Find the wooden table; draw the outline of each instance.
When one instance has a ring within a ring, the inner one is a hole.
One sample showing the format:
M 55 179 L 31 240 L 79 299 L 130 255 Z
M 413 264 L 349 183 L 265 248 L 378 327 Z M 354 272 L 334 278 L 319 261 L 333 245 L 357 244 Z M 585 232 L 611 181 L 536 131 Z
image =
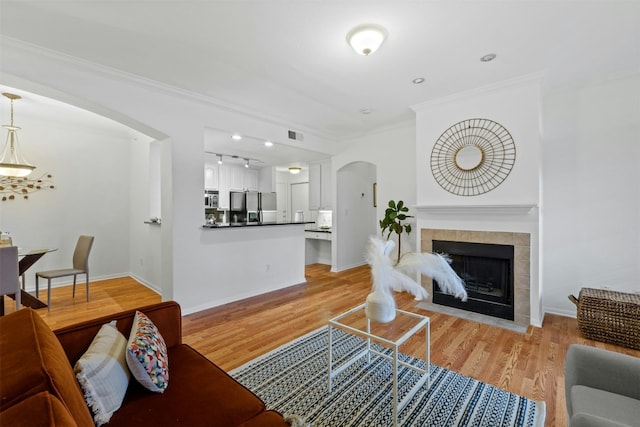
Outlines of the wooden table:
M 19 275 L 22 279 L 21 302 L 23 306 L 31 307 L 35 309 L 47 307 L 47 304 L 32 295 L 25 290 L 25 274 L 28 269 L 47 253 L 55 251 L 58 249 L 45 248 L 33 249 L 28 249 L 18 248 L 19 264 Z M 3 302 L 0 306 L 0 315 L 4 315 L 4 305 Z M 16 299 L 11 295 L 7 295 L 11 298 Z

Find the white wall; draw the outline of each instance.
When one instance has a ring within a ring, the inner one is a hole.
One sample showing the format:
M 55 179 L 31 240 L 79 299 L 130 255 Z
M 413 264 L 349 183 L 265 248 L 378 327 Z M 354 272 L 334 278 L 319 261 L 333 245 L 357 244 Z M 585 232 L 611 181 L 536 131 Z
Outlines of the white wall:
M 342 152 L 333 157 L 332 168 L 334 178 L 338 170 L 350 163 L 360 161 L 375 165 L 377 186 L 377 198 L 376 219 L 374 229 L 379 234 L 378 220 L 384 217 L 384 212 L 389 200 L 402 200 L 411 208 L 415 206 L 416 174 L 414 157 L 415 153 L 415 123 L 412 121 L 397 127 L 365 136 L 350 141 Z M 332 266 L 349 264 L 338 259 L 337 249 L 341 239 L 347 239 L 351 237 L 348 229 L 342 229 L 339 219 L 334 218 L 334 244 L 332 248 Z M 410 236 L 405 236 L 402 243 L 403 251 L 410 251 L 415 250 L 415 243 L 418 233 L 412 232 Z M 337 201 L 342 190 L 339 185 L 337 179 L 333 179 L 333 206 L 338 206 Z M 409 213 L 415 215 L 415 209 L 411 209 Z M 336 217 L 338 212 L 334 210 Z
M 337 259 L 338 263 L 334 268 L 336 272 L 362 265 L 366 263 L 366 253 L 369 236 L 377 234 L 378 230 L 378 224 L 376 218 L 376 209 L 373 205 L 373 184 L 376 180 L 376 166 L 366 162 L 354 162 L 346 165 L 338 170 L 336 176 L 338 192 L 334 219 L 340 226 L 340 230 L 335 241 L 337 245 Z
M 161 235 L 160 225 L 144 223 L 152 216 L 160 216 L 160 143 L 156 141 L 150 142 L 148 137 L 139 136 L 129 144 L 130 178 L 129 188 L 130 196 L 129 222 L 130 248 L 129 272 L 134 278 L 160 293 Z
M 416 157 L 417 205 L 509 205 L 526 204 L 537 205 L 539 197 L 539 163 L 540 129 L 539 110 L 540 106 L 539 89 L 540 75 L 533 75 L 430 102 L 415 106 L 416 116 Z M 460 196 L 449 193 L 440 187 L 433 177 L 430 165 L 431 152 L 440 135 L 453 125 L 464 119 L 483 118 L 492 120 L 500 124 L 508 130 L 516 144 L 516 159 L 512 171 L 504 182 L 490 192 L 475 196 Z
M 177 299 L 185 313 L 219 303 L 220 290 L 210 287 L 210 279 L 223 271 L 235 271 L 243 268 L 246 263 L 243 259 L 217 255 L 228 253 L 216 250 L 214 256 L 203 258 L 202 254 L 213 254 L 206 248 L 210 230 L 202 230 L 202 191 L 204 179 L 203 129 L 208 128 L 230 128 L 285 144 L 287 131 L 292 124 L 279 124 L 242 113 L 220 105 L 207 97 L 178 90 L 81 61 L 62 56 L 11 40 L 1 39 L 0 44 L 3 54 L 0 77 L 6 84 L 24 88 L 37 87 L 44 96 L 49 89 L 72 100 L 85 108 L 112 117 L 136 129 L 152 129 L 146 133 L 162 140 L 162 191 L 161 262 L 159 276 L 163 299 Z M 322 152 L 330 155 L 334 153 L 335 143 L 302 128 L 306 139 L 295 143 L 301 148 Z M 252 284 L 260 283 L 262 276 L 256 271 L 250 271 L 253 276 L 241 276 L 247 287 L 231 282 L 226 282 L 237 298 L 246 297 L 246 289 Z M 304 236 L 300 232 L 300 266 L 304 267 Z M 122 252 L 110 257 L 124 256 L 124 266 L 139 254 L 130 255 Z M 290 284 L 289 275 L 277 270 L 283 285 Z M 269 281 L 278 279 L 276 274 Z M 127 224 L 122 228 L 128 230 Z
M 26 276 L 28 288 L 33 288 L 35 271 L 70 267 L 77 238 L 81 234 L 94 235 L 95 239 L 90 257 L 90 268 L 92 280 L 129 274 L 130 234 L 129 222 L 131 205 L 129 191 L 131 180 L 130 166 L 132 141 L 126 127 L 116 133 L 100 127 L 86 126 L 81 122 L 67 122 L 64 117 L 58 117 L 55 122 L 38 117 L 31 116 L 27 110 L 21 110 L 15 105 L 17 125 L 23 127 L 19 134 L 20 144 L 29 161 L 37 167 L 31 176 L 35 178 L 46 172 L 53 174 L 55 189 L 34 192 L 28 200 L 20 199 L 0 203 L 0 228 L 11 232 L 15 245 L 26 248 L 50 247 L 59 249 L 46 255 L 31 268 Z M 70 283 L 69 277 L 53 281 L 54 285 Z M 20 92 L 26 99 L 31 95 Z
M 577 88 L 571 88 L 546 94 L 544 98 L 544 133 L 542 154 L 543 210 L 543 236 L 545 249 L 542 254 L 543 262 L 544 304 L 546 311 L 575 316 L 575 306 L 566 299 L 569 294 L 577 296 L 581 287 L 604 288 L 629 292 L 640 292 L 640 154 L 640 75 Z

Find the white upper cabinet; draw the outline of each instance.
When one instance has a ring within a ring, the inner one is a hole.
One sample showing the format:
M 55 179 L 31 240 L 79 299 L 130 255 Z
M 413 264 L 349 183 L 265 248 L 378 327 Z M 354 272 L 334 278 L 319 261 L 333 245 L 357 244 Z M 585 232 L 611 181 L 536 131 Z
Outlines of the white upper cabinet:
M 332 179 L 331 160 L 329 159 L 321 162 L 321 200 L 320 209 L 327 210 L 332 210 Z
M 249 169 L 244 169 L 244 188 L 249 191 L 258 191 L 259 181 L 259 173 L 257 170 Z
M 209 163 L 205 163 L 204 174 L 204 186 L 206 190 L 219 190 L 219 179 L 218 175 L 219 175 L 218 165 Z
M 258 191 L 259 183 L 259 173 L 257 170 L 247 169 L 241 166 L 220 165 L 216 167 L 217 171 L 216 176 L 216 188 L 210 188 L 219 190 L 219 209 L 229 209 L 230 204 L 229 195 L 229 191 Z M 207 175 L 208 177 L 207 165 L 205 165 L 205 188 L 210 189 L 207 185 Z
M 231 172 L 230 191 L 245 191 L 244 182 L 244 176 L 245 168 L 241 167 L 231 167 Z
M 229 195 L 230 189 L 231 167 L 222 164 L 219 168 L 219 209 L 229 209 L 230 205 L 230 197 Z
M 331 160 L 326 160 L 319 163 L 314 163 L 309 165 L 309 210 L 332 210 L 332 193 Z
M 309 164 L 309 210 L 319 210 L 321 203 L 321 166 L 318 162 L 318 164 Z

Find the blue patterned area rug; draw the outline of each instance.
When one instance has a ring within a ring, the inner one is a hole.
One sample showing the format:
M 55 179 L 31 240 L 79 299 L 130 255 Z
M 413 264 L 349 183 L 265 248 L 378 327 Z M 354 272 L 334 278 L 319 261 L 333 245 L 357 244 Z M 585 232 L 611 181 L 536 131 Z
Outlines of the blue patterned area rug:
M 230 374 L 266 402 L 267 407 L 283 413 L 302 416 L 312 426 L 342 427 L 351 426 L 393 426 L 392 405 L 392 365 L 389 361 L 380 357 L 373 358 L 369 364 L 364 357 L 340 374 L 333 380 L 333 391 L 328 393 L 328 329 L 324 327 L 291 342 L 234 370 Z M 430 364 L 431 387 L 423 386 L 398 415 L 400 426 L 503 426 L 540 427 L 544 425 L 545 403 L 531 400 L 443 368 Z M 364 349 L 365 340 L 334 329 L 334 366 L 339 366 L 342 361 Z M 418 373 L 403 367 L 399 372 L 398 392 L 403 397 L 417 380 Z M 424 362 L 402 354 L 402 360 L 424 366 Z M 383 347 L 376 346 L 378 350 L 384 351 Z

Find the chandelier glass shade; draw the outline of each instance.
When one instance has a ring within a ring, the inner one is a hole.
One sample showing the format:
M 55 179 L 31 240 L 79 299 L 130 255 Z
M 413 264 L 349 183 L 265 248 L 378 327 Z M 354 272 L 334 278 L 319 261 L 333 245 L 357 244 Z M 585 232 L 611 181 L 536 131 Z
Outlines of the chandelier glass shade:
M 36 167 L 28 163 L 21 153 L 18 141 L 17 131 L 21 128 L 14 125 L 13 105 L 13 101 L 22 97 L 8 93 L 3 93 L 3 95 L 11 100 L 11 106 L 10 125 L 2 125 L 8 131 L 5 143 L 0 160 L 0 175 L 10 177 L 24 177 L 29 175 Z

